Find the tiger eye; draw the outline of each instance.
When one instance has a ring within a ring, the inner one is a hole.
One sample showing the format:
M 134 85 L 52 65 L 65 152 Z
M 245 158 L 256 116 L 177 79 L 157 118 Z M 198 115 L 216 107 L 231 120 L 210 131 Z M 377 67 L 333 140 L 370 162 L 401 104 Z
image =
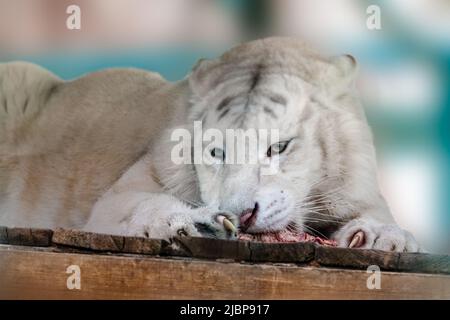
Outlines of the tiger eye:
M 211 151 L 211 155 L 213 158 L 222 159 L 220 160 L 225 160 L 225 153 L 223 149 L 217 148 L 213 148 Z
M 288 144 L 289 144 L 290 140 L 288 141 L 284 141 L 276 143 L 271 145 L 267 151 L 267 156 L 270 157 L 273 155 L 280 154 L 284 152 L 287 148 Z

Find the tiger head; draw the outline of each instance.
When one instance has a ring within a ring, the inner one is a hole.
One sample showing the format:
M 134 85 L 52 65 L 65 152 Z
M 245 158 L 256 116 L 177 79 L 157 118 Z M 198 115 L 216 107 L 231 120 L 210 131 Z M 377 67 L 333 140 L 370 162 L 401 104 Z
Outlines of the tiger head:
M 232 49 L 217 59 L 199 61 L 188 79 L 193 94 L 190 121 L 201 121 L 203 132 L 209 129 L 219 130 L 225 138 L 227 129 L 243 132 L 257 137 L 258 148 L 252 148 L 250 139 L 199 142 L 213 161 L 194 164 L 202 201 L 209 206 L 239 215 L 242 228 L 251 233 L 277 231 L 290 227 L 302 228 L 309 213 L 323 214 L 331 211 L 350 215 L 348 203 L 353 196 L 358 199 L 371 198 L 375 193 L 376 187 L 373 182 L 375 164 L 370 132 L 362 109 L 354 92 L 354 80 L 356 72 L 356 62 L 352 56 L 345 55 L 328 59 L 321 57 L 293 38 L 269 38 L 248 43 Z M 246 161 L 252 156 L 258 162 L 242 163 L 228 157 L 229 144 L 245 149 Z M 272 167 L 274 172 L 267 174 L 266 169 Z M 267 140 L 267 144 L 260 143 L 263 138 Z M 263 137 L 263 133 L 267 133 L 269 137 Z

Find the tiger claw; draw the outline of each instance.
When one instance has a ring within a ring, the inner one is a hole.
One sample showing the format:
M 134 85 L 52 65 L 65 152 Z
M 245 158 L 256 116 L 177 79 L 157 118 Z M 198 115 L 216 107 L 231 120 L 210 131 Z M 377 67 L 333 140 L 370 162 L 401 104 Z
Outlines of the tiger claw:
M 354 234 L 350 243 L 348 247 L 351 248 L 358 247 L 362 246 L 362 245 L 364 241 L 364 232 L 362 231 L 358 231 L 358 232 Z
M 226 217 L 222 215 L 218 215 L 217 218 L 218 222 L 223 225 L 226 230 L 230 233 L 234 235 L 237 235 L 237 229 L 233 223 Z

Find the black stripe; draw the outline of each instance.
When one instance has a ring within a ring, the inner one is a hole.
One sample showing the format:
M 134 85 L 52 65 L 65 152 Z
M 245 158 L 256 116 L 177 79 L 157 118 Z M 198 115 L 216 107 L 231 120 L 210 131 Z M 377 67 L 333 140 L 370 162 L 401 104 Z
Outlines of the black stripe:
M 267 106 L 264 106 L 263 109 L 265 113 L 270 115 L 274 118 L 276 119 L 278 118 L 274 112 Z
M 232 100 L 234 98 L 230 97 L 227 97 L 223 99 L 219 104 L 217 108 L 217 111 L 219 111 L 229 105 L 229 104 Z
M 223 110 L 221 114 L 219 115 L 218 120 L 220 120 L 228 113 L 230 109 L 229 108 L 224 110 Z
M 255 67 L 257 68 L 253 71 L 251 72 L 253 73 L 251 78 L 250 87 L 250 91 L 254 90 L 261 78 L 261 74 L 263 69 L 264 68 L 262 64 L 259 64 Z
M 287 99 L 284 97 L 278 94 L 273 94 L 269 96 L 269 99 L 273 102 L 282 105 L 286 106 L 287 104 Z
M 3 107 L 6 114 L 8 114 L 8 102 L 6 98 L 6 96 L 3 100 Z

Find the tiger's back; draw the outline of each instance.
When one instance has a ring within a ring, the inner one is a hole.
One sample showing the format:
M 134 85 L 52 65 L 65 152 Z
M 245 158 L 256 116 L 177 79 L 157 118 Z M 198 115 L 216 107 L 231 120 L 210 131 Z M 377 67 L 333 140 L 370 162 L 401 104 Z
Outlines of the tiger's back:
M 149 72 L 131 69 L 113 69 L 94 73 L 69 82 L 63 81 L 44 69 L 28 63 L 15 62 L 0 65 L 0 225 L 44 227 L 81 227 L 85 222 L 94 203 L 147 149 L 152 140 L 165 124 L 164 93 L 168 83 L 158 75 Z

